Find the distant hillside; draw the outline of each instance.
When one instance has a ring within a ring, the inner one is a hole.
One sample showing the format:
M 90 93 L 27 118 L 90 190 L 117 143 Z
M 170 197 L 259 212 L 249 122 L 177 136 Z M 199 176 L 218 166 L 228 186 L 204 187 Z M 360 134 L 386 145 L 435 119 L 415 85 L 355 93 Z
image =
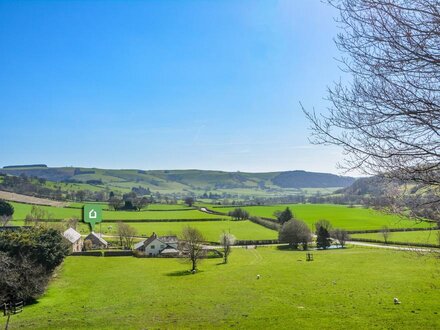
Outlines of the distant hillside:
M 36 167 L 32 166 L 8 167 L 0 168 L 0 173 L 19 176 L 23 174 L 58 182 L 77 183 L 85 183 L 118 187 L 123 188 L 141 187 L 148 188 L 154 191 L 161 190 L 172 190 L 176 191 L 200 189 L 210 190 L 215 189 L 286 189 L 346 187 L 353 183 L 356 179 L 349 177 L 345 177 L 324 173 L 317 173 L 302 171 L 275 172 L 263 173 L 230 172 L 199 170 L 121 170 L 67 167 L 54 168 L 40 166 Z
M 43 164 L 32 164 L 28 165 L 12 165 L 2 167 L 5 169 L 9 169 L 26 168 L 38 168 L 42 167 L 47 168 L 47 165 Z
M 405 193 L 410 194 L 414 193 L 423 188 L 423 185 L 418 185 L 415 183 L 405 185 L 405 183 L 398 180 L 393 180 L 378 176 L 374 176 L 372 177 L 364 178 L 360 178 L 354 182 L 350 185 L 335 192 L 354 196 L 363 196 L 367 195 L 372 196 L 382 196 L 386 194 L 392 190 L 400 190 L 403 192 L 404 189 L 406 189 Z
M 290 171 L 288 172 L 283 172 L 272 178 L 272 182 L 280 187 L 285 188 L 312 188 L 335 187 L 345 187 L 351 185 L 355 180 L 351 177 L 336 176 L 336 175 L 324 173 L 318 173 L 302 171 Z

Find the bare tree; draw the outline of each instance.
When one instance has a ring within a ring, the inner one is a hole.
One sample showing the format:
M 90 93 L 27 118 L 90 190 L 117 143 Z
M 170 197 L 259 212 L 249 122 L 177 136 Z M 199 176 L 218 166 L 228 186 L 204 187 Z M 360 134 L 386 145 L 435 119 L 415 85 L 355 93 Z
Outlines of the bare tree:
M 192 207 L 195 202 L 195 198 L 191 196 L 187 196 L 187 198 L 186 196 L 184 200 L 185 204 L 186 204 L 190 207 Z
M 76 230 L 79 220 L 77 217 L 73 217 L 69 218 L 66 222 L 67 228 L 71 228 Z
M 307 224 L 299 220 L 293 219 L 285 223 L 284 223 L 280 230 L 279 235 L 279 240 L 284 243 L 288 243 L 291 248 L 297 249 L 299 245 L 302 245 L 303 249 L 307 251 L 308 245 L 312 240 L 311 231 Z
M 0 218 L 0 223 L 2 227 L 6 227 L 12 219 L 12 216 L 5 215 L 1 215 Z
M 32 224 L 37 225 L 41 223 L 43 221 L 49 219 L 50 215 L 49 213 L 39 206 L 33 205 L 30 213 L 26 215 L 25 219 L 25 223 L 26 225 L 30 225 Z
M 115 211 L 121 208 L 124 204 L 123 200 L 122 199 L 115 196 L 111 196 L 108 202 L 109 204 Z
M 231 252 L 231 246 L 235 244 L 235 236 L 229 233 L 223 232 L 220 236 L 220 244 L 221 244 L 223 248 L 223 252 L 224 264 L 227 264 L 229 255 Z
M 332 231 L 332 237 L 334 237 L 338 242 L 338 244 L 342 247 L 340 248 L 344 248 L 346 241 L 349 240 L 349 235 L 347 231 L 342 229 L 336 229 Z
M 391 233 L 389 228 L 387 226 L 383 226 L 380 232 L 382 236 L 385 243 L 386 244 L 388 244 L 388 240 L 390 236 Z
M 409 201 L 408 196 L 395 203 L 395 208 L 410 207 L 414 216 L 428 216 L 440 220 L 440 23 L 440 0 L 329 0 L 330 4 L 340 12 L 338 20 L 342 30 L 336 39 L 337 46 L 344 55 L 341 60 L 341 68 L 348 76 L 347 82 L 340 82 L 328 89 L 329 114 L 318 114 L 304 110 L 312 125 L 312 142 L 319 144 L 330 144 L 342 147 L 347 157 L 341 166 L 347 170 L 359 170 L 366 174 L 377 175 L 399 180 L 404 183 L 421 183 L 429 188 Z
M 120 241 L 120 246 L 126 249 L 131 249 L 133 245 L 134 239 L 134 237 L 137 233 L 135 228 L 121 221 L 117 223 L 117 231 Z
M 198 229 L 188 226 L 183 228 L 180 240 L 179 240 L 181 245 L 181 249 L 183 253 L 191 263 L 192 265 L 191 271 L 194 272 L 197 270 L 197 264 L 200 259 L 205 256 L 206 252 L 204 248 L 203 243 L 205 239 L 202 233 Z
M 323 227 L 326 231 L 330 233 L 331 232 L 333 228 L 331 223 L 327 220 L 325 219 L 321 219 L 314 223 L 315 228 L 315 232 L 316 234 L 318 233 L 320 228 Z
M 93 248 L 93 243 L 90 239 L 86 239 L 84 242 L 83 246 L 83 250 L 86 251 L 92 250 Z
M 148 203 L 149 199 L 145 197 L 135 197 L 132 202 L 134 207 L 139 211 L 141 211 L 144 207 L 148 205 Z

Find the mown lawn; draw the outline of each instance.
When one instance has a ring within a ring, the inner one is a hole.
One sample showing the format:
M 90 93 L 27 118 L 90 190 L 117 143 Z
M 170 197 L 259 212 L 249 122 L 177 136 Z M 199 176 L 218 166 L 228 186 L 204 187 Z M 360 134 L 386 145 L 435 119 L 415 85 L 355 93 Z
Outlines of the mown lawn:
M 68 257 L 59 275 L 54 279 L 47 292 L 36 304 L 25 307 L 24 312 L 12 317 L 11 329 L 224 329 L 228 328 L 243 329 L 440 329 L 440 262 L 430 257 L 414 256 L 406 252 L 361 248 L 354 248 L 314 252 L 315 262 L 305 262 L 305 252 L 280 251 L 275 248 L 261 248 L 255 249 L 234 248 L 228 265 L 221 265 L 219 259 L 205 260 L 199 267 L 201 271 L 194 275 L 187 275 L 188 266 L 175 259 L 138 259 L 131 257 L 105 258 L 81 257 Z M 393 297 L 399 297 L 401 305 L 393 305 Z M 261 275 L 260 280 L 255 279 L 257 274 Z
M 288 207 L 293 211 L 295 217 L 306 222 L 312 226 L 313 223 L 321 219 L 326 219 L 331 222 L 334 227 L 350 230 L 358 230 L 379 229 L 386 225 L 392 228 L 402 228 L 425 227 L 431 226 L 431 223 L 422 223 L 400 218 L 401 217 L 386 214 L 370 209 L 331 204 L 289 204 L 291 205 L 258 206 L 244 207 L 251 215 L 270 218 L 275 218 L 274 213 L 277 211 L 281 211 Z M 234 207 L 228 208 L 223 208 L 209 207 L 214 210 L 227 213 L 229 211 L 234 209 Z
M 130 223 L 129 225 L 136 229 L 138 235 L 149 236 L 154 232 L 159 235 L 166 235 L 171 234 L 180 235 L 184 226 L 190 226 L 199 229 L 203 234 L 206 240 L 214 242 L 218 242 L 220 234 L 224 231 L 233 234 L 237 239 L 246 240 L 254 240 L 277 239 L 279 233 L 248 221 L 198 221 L 190 222 L 163 222 L 141 223 Z M 101 225 L 97 224 L 95 231 L 101 232 L 108 235 L 116 234 L 117 224 L 104 223 Z M 90 232 L 88 225 L 82 223 L 79 230 L 84 234 Z
M 440 245 L 439 238 L 439 230 L 430 230 L 428 231 L 419 231 L 397 232 L 390 232 L 389 234 L 388 241 L 406 243 L 420 243 L 435 244 Z M 355 238 L 359 238 L 379 240 L 384 241 L 383 233 L 367 233 L 365 234 L 352 234 L 351 237 Z

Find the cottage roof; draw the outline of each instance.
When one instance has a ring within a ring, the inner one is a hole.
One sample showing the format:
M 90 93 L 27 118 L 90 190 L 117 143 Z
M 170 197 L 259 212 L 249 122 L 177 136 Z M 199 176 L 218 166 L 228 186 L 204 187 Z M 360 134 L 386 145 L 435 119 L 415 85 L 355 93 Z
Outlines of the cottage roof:
M 97 238 L 103 245 L 108 245 L 107 241 L 106 241 L 101 237 L 102 235 L 103 234 L 92 232 L 86 237 L 86 239 L 91 236 L 93 236 Z
M 169 244 L 178 243 L 178 239 L 177 236 L 163 236 L 159 237 L 159 240 L 167 244 Z
M 64 230 L 63 236 L 72 244 L 76 242 L 81 238 L 81 234 L 72 228 L 70 228 L 65 231 Z
M 179 250 L 176 249 L 171 247 L 168 247 L 164 249 L 159 253 L 162 254 L 172 254 L 179 253 Z

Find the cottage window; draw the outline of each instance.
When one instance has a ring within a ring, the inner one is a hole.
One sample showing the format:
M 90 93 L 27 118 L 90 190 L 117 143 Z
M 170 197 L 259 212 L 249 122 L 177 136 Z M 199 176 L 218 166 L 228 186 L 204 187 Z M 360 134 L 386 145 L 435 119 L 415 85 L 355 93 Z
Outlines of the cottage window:
M 156 247 L 153 245 L 151 245 L 151 249 L 154 249 Z

